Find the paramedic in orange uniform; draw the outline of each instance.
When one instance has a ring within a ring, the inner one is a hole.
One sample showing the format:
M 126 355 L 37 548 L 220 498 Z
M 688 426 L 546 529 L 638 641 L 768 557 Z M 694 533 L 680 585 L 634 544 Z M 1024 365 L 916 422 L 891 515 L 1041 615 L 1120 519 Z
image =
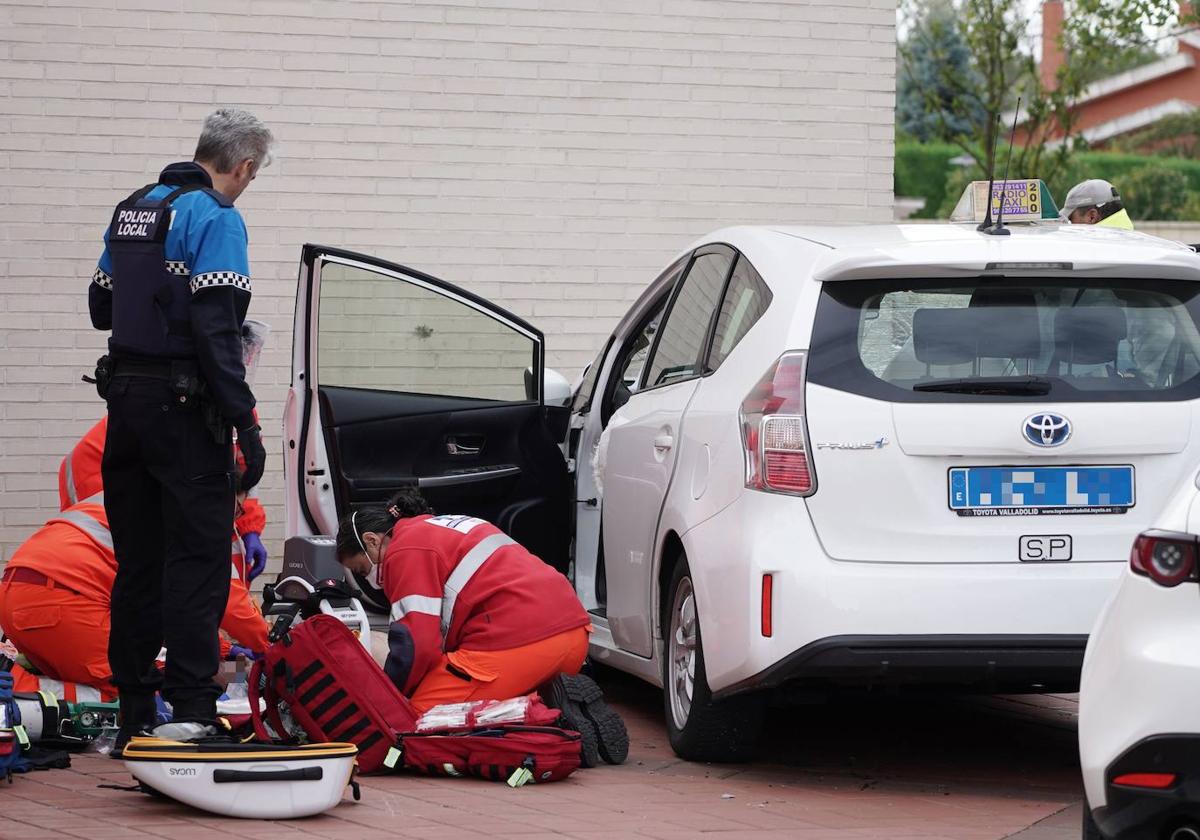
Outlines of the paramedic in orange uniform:
M 115 572 L 115 560 L 103 502 L 98 497 L 72 506 L 53 518 L 17 549 L 6 565 L 0 585 L 0 626 L 13 644 L 49 680 L 98 688 L 106 699 L 116 698 L 107 657 L 109 630 L 109 592 Z M 39 682 L 35 675 L 14 671 L 20 691 L 55 689 Z
M 529 693 L 561 673 L 577 674 L 587 654 L 590 620 L 567 579 L 486 521 L 466 516 L 434 516 L 422 496 L 414 489 L 401 492 L 385 507 L 363 509 L 341 520 L 337 541 L 338 557 L 347 568 L 377 583 L 392 603 L 386 672 L 419 712 L 444 703 L 509 698 Z
M 106 414 L 81 438 L 60 464 L 58 478 L 61 511 L 78 501 L 102 492 L 101 462 L 107 431 L 108 418 Z M 268 557 L 260 536 L 267 525 L 265 512 L 258 500 L 251 496 L 241 502 L 235 521 L 236 540 L 239 536 L 244 543 L 246 567 L 243 579 L 247 584 L 264 570 Z M 239 450 L 235 453 L 240 468 L 244 468 L 244 461 Z
M 50 520 L 13 553 L 0 580 L 0 625 L 11 642 L 47 680 L 96 687 L 106 698 L 115 697 L 108 657 L 110 596 L 117 566 L 102 497 L 99 493 L 72 506 Z M 249 651 L 262 652 L 267 646 L 268 625 L 251 599 L 248 585 L 241 577 L 240 541 L 235 538 L 231 550 L 231 587 L 221 629 Z M 40 687 L 23 679 L 17 690 L 36 690 Z M 230 645 L 222 644 L 223 652 L 230 653 Z

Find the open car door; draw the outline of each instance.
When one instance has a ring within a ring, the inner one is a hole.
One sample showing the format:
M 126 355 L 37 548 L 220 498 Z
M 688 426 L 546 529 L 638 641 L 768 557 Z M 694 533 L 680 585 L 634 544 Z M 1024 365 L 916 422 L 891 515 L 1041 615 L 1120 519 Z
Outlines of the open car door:
M 551 565 L 565 572 L 568 562 L 571 496 L 566 461 L 547 422 L 543 399 L 544 341 L 542 333 L 521 319 L 467 291 L 413 269 L 336 248 L 306 245 L 302 254 L 294 328 L 292 381 L 285 413 L 288 536 L 336 533 L 338 517 L 364 505 L 382 502 L 403 486 L 416 484 L 437 512 L 469 514 L 492 522 Z M 357 580 L 368 600 L 386 611 L 386 598 L 365 580 Z

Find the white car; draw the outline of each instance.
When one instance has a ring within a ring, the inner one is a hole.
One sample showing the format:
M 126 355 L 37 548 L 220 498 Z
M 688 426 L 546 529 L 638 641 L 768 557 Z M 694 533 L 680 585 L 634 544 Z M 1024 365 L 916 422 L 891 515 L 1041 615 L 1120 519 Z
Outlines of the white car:
M 920 684 L 991 691 L 1074 691 L 1089 629 L 1122 570 L 1129 538 L 1149 525 L 1173 486 L 1200 461 L 1200 298 L 1200 259 L 1186 247 L 1139 234 L 1055 224 L 1010 227 L 1011 236 L 988 236 L 968 224 L 831 227 L 742 227 L 720 230 L 693 244 L 651 282 L 590 365 L 568 406 L 551 405 L 543 393 L 543 336 L 535 327 L 471 293 L 418 271 L 338 249 L 308 246 L 304 251 L 296 309 L 293 378 L 285 416 L 288 536 L 332 533 L 339 515 L 415 481 L 438 509 L 487 517 L 565 573 L 594 617 L 593 658 L 663 687 L 671 745 L 687 759 L 731 759 L 747 754 L 758 731 L 767 689 Z
M 1168 838 L 1172 840 L 1200 840 L 1200 668 L 1200 542 L 1200 493 L 1190 477 L 1154 522 L 1154 526 L 1135 539 L 1128 566 L 1092 633 L 1086 651 L 1081 684 L 1079 724 L 1080 755 L 1086 793 L 1083 838 Z

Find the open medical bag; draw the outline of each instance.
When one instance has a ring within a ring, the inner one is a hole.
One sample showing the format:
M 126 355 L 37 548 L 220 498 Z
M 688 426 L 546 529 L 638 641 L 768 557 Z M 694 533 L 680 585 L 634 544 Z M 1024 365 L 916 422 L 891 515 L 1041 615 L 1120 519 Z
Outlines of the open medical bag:
M 581 735 L 555 726 L 561 712 L 547 708 L 535 694 L 503 701 L 487 701 L 439 706 L 429 710 L 417 722 L 416 731 L 403 736 L 399 755 L 393 754 L 388 760 L 402 759 L 404 766 L 425 774 L 449 776 L 471 776 L 505 782 L 515 788 L 530 782 L 541 783 L 564 779 L 581 765 Z
M 402 733 L 414 731 L 418 715 L 346 625 L 333 615 L 319 614 L 292 627 L 255 664 L 247 681 L 253 724 L 258 739 L 272 741 L 267 724 L 282 738 L 289 731 L 280 714 L 280 702 L 311 741 L 319 742 L 343 741 L 358 746 L 358 766 L 364 774 L 383 768 L 389 752 L 395 748 Z

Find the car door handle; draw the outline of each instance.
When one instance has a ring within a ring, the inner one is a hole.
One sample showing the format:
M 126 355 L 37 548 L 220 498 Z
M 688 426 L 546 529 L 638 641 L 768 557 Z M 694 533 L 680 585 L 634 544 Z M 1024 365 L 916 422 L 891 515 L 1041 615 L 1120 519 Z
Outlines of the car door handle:
M 484 444 L 484 438 L 480 436 L 455 437 L 451 436 L 446 439 L 446 450 L 448 455 L 455 456 L 470 456 L 479 455 L 482 451 Z
M 661 452 L 669 451 L 673 446 L 673 437 L 668 434 L 664 434 L 655 437 L 653 443 L 655 450 Z

